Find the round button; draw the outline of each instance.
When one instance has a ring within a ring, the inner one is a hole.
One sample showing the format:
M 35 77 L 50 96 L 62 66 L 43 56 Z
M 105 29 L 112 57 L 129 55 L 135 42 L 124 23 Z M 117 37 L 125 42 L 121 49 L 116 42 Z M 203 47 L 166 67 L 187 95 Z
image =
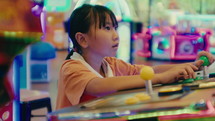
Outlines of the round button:
M 206 56 L 202 56 L 198 59 L 201 60 L 203 60 L 205 62 L 201 65 L 205 66 L 208 66 L 210 64 L 209 60 Z
M 145 66 L 141 69 L 140 76 L 143 80 L 151 80 L 154 76 L 154 71 L 152 67 L 149 66 Z

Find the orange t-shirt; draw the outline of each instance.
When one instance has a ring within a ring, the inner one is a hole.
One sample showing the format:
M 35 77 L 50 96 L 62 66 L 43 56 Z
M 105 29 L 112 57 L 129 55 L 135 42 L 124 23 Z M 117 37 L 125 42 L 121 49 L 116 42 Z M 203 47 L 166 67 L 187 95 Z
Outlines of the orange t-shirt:
M 57 102 L 56 109 L 59 109 L 67 107 L 78 104 L 82 102 L 97 98 L 96 96 L 89 95 L 85 93 L 84 92 L 85 89 L 88 82 L 94 78 L 100 77 L 88 67 L 79 60 L 71 59 L 70 60 L 66 60 L 63 64 L 61 68 L 60 73 L 58 84 L 58 89 Z M 135 75 L 139 74 L 140 70 L 143 66 L 144 65 L 132 65 L 114 57 L 106 57 L 104 59 L 109 66 L 112 72 L 113 76 L 118 76 Z

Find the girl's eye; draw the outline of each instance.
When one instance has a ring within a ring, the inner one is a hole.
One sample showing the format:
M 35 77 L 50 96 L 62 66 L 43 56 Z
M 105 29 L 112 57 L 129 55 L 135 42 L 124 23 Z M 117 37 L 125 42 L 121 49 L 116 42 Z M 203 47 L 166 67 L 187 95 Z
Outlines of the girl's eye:
M 111 28 L 108 26 L 105 27 L 106 30 L 110 30 Z

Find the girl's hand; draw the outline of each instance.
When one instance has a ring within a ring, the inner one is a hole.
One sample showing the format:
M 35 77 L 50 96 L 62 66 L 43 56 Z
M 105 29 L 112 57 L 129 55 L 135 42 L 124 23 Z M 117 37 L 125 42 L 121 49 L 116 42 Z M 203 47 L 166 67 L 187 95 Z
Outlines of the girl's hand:
M 195 63 L 198 67 L 202 66 L 198 64 L 200 63 L 197 63 L 197 59 L 198 61 L 201 56 L 206 56 L 208 59 L 211 65 L 215 60 L 215 58 L 211 53 L 204 51 L 202 51 L 198 53 Z
M 195 65 L 191 63 L 187 63 L 185 64 L 180 64 L 162 73 L 157 74 L 157 76 L 159 76 L 160 83 L 162 84 L 169 83 L 173 83 L 174 81 L 178 81 L 179 79 L 183 79 L 196 78 L 195 71 L 199 70 L 197 69 L 199 68 Z M 203 61 L 199 60 L 198 59 L 198 63 L 200 63 Z

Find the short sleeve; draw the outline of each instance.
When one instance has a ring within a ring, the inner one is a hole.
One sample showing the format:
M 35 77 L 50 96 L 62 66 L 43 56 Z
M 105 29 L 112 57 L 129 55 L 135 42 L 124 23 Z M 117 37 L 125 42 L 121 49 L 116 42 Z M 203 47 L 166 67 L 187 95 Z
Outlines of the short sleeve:
M 94 78 L 98 77 L 97 75 L 92 72 L 81 63 L 80 61 L 70 60 L 62 66 L 60 74 L 61 78 L 61 80 L 60 80 L 64 88 L 64 92 L 69 101 L 74 105 L 78 104 L 83 93 L 86 87 L 88 82 Z

